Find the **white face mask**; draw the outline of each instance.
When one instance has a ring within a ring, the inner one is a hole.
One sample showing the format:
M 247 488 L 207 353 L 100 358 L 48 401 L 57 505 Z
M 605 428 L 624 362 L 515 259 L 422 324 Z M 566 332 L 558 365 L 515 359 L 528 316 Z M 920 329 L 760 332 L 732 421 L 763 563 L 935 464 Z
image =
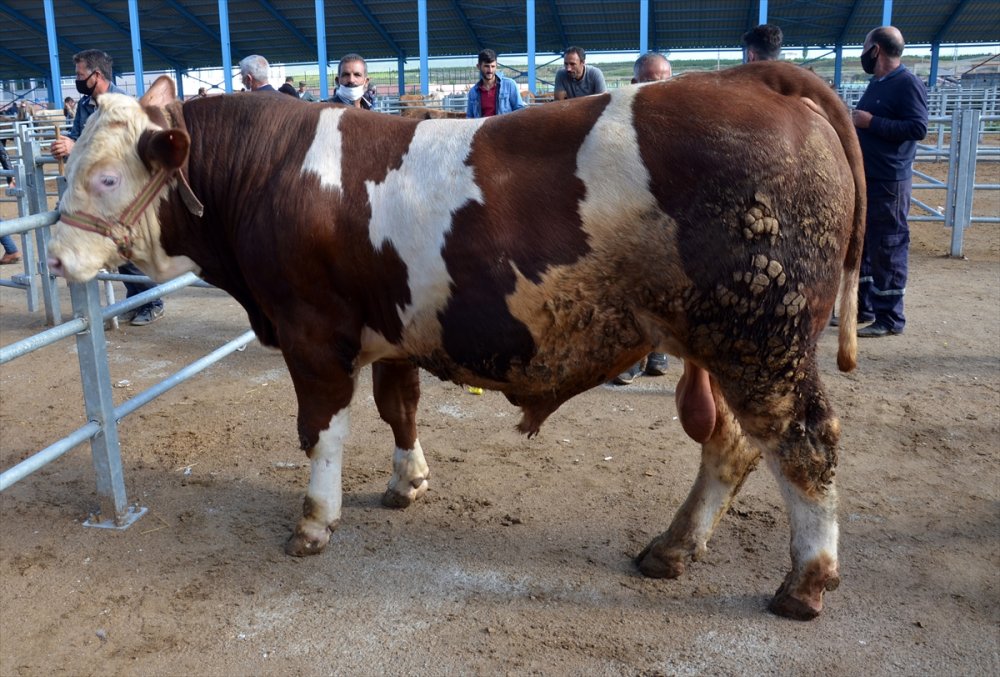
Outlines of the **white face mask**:
M 339 85 L 337 91 L 338 96 L 343 99 L 353 102 L 355 102 L 362 98 L 366 90 L 364 85 L 352 86 Z

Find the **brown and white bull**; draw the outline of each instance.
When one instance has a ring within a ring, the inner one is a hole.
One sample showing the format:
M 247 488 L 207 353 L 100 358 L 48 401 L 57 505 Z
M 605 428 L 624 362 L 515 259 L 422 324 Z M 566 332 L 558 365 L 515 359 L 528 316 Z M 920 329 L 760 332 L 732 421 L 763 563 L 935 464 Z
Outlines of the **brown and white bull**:
M 411 120 L 257 93 L 175 102 L 172 81 L 161 77 L 141 101 L 106 93 L 68 161 L 68 184 L 49 250 L 49 266 L 78 282 L 128 257 L 159 281 L 191 269 L 241 302 L 262 344 L 281 348 L 297 393 L 300 442 L 312 462 L 304 512 L 285 548 L 292 556 L 321 552 L 341 517 L 341 463 L 355 381 L 363 365 L 372 364 L 377 409 L 394 433 L 393 471 L 383 503 L 403 508 L 427 491 L 429 470 L 417 437 L 418 367 L 456 382 L 500 391 L 524 411 L 518 429 L 531 436 L 564 401 L 609 379 L 654 349 L 686 360 L 676 402 L 686 432 L 703 446 L 698 480 L 668 529 L 638 556 L 637 565 L 649 577 L 675 577 L 702 554 L 717 523 L 762 454 L 777 478 L 790 512 L 792 567 L 770 605 L 776 614 L 811 619 L 822 609 L 823 593 L 838 585 L 835 470 L 840 429 L 819 381 L 816 346 L 841 287 L 839 367 L 855 367 L 855 295 L 863 230 L 864 188 L 860 151 L 844 106 L 820 79 L 791 65 L 768 63 L 694 75 L 480 120 Z

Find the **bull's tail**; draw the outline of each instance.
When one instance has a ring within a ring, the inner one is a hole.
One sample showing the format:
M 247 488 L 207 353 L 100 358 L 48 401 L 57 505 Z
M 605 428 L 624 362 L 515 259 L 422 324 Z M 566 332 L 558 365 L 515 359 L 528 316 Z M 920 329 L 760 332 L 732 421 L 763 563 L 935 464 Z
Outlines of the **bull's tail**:
M 837 365 L 840 370 L 846 372 L 853 370 L 857 363 L 857 318 L 859 275 L 859 268 L 850 266 L 846 259 L 841 281 L 840 295 L 841 295 L 839 312 L 840 316 L 839 327 Z
M 838 368 L 847 373 L 857 366 L 857 316 L 860 269 L 866 226 L 866 187 L 862 155 L 856 133 L 848 111 L 839 98 L 834 98 L 835 103 L 831 102 L 832 109 L 829 118 L 840 140 L 852 173 L 855 193 L 854 209 L 850 234 L 846 247 L 841 280 L 840 318 L 838 344 Z

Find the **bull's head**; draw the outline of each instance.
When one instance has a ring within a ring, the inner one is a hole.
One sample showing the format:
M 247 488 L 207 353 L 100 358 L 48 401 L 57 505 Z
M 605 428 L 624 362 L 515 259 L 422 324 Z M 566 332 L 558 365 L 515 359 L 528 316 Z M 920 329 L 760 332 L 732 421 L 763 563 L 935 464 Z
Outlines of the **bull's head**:
M 60 220 L 53 226 L 48 263 L 51 271 L 77 282 L 89 280 L 102 268 L 115 267 L 130 259 L 155 280 L 162 281 L 198 267 L 187 257 L 171 257 L 162 248 L 157 207 L 174 185 L 181 190 L 190 209 L 199 214 L 200 205 L 191 193 L 181 170 L 187 159 L 190 140 L 185 130 L 161 126 L 150 117 L 149 110 L 162 108 L 175 100 L 174 82 L 165 76 L 158 79 L 139 102 L 125 95 L 106 93 L 100 97 L 98 111 L 88 119 L 85 129 L 73 148 L 66 166 L 67 188 L 59 203 Z M 170 118 L 162 114 L 154 116 L 162 122 Z

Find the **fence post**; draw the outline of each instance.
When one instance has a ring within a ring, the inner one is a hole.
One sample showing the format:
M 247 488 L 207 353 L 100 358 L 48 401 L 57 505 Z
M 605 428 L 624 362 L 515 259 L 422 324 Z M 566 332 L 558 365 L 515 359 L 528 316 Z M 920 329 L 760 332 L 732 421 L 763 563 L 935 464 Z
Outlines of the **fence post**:
M 117 426 L 111 389 L 110 374 L 106 356 L 105 336 L 97 280 L 92 280 L 85 284 L 69 284 L 74 315 L 88 318 L 90 325 L 88 329 L 76 335 L 76 340 L 87 419 L 100 425 L 100 430 L 90 441 L 100 505 L 99 513 L 85 520 L 84 526 L 118 529 L 125 529 L 145 513 L 146 509 L 128 505 L 124 482 Z
M 956 109 L 953 114 L 947 200 L 945 218 L 945 227 L 952 227 L 951 248 L 950 256 L 955 257 L 963 257 L 964 231 L 971 223 L 980 117 L 981 113 L 976 109 Z
M 56 284 L 45 264 L 49 234 L 49 226 L 36 230 L 34 243 L 29 235 L 24 236 L 25 252 L 25 269 L 29 287 L 28 300 L 28 311 L 34 313 L 37 309 L 37 280 L 40 278 L 47 325 L 54 326 L 61 322 L 61 312 Z M 36 138 L 28 138 L 34 130 L 23 126 L 18 137 L 18 149 L 24 173 L 24 189 L 28 213 L 37 214 L 49 211 L 45 184 L 44 163 L 41 159 L 41 148 Z M 65 185 L 64 180 L 57 186 L 61 187 Z

